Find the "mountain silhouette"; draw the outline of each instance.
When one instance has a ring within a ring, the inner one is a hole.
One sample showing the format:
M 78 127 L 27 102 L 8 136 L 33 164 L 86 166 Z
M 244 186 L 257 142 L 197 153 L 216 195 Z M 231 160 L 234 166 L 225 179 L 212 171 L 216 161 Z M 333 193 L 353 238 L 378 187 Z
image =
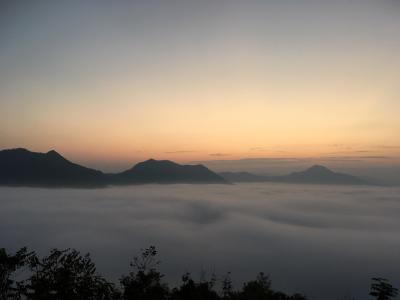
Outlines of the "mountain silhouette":
M 159 161 L 152 159 L 137 164 L 132 168 L 123 172 L 115 174 L 106 174 L 100 171 L 81 166 L 71 162 L 66 159 L 54 150 L 44 153 L 32 152 L 25 149 L 20 148 L 0 151 L 0 185 L 40 186 L 71 187 L 101 187 L 113 184 L 117 185 L 126 184 L 157 183 L 227 183 L 222 177 L 211 171 L 202 165 L 180 165 L 170 161 Z
M 76 164 L 69 161 L 53 150 L 46 153 L 42 153 L 32 152 L 22 148 L 14 149 L 0 151 L 0 184 L 5 185 L 26 185 L 61 186 L 102 186 L 106 184 L 106 177 L 102 172 L 84 167 Z
M 139 163 L 130 169 L 118 174 L 112 176 L 114 183 L 120 184 L 139 183 L 226 183 L 226 181 L 220 176 L 202 165 L 181 165 L 168 160 L 158 160 L 151 159 Z
M 305 170 L 298 172 L 294 172 L 287 175 L 278 176 L 258 175 L 245 172 L 228 172 L 218 173 L 225 179 L 232 182 L 275 182 L 298 183 L 321 184 L 337 184 L 352 185 L 369 184 L 369 182 L 358 177 L 342 173 L 338 173 L 320 165 L 315 165 Z
M 323 166 L 315 165 L 306 170 L 298 172 L 294 172 L 288 175 L 281 177 L 283 182 L 284 181 L 298 183 L 313 183 L 336 184 L 368 184 L 365 180 L 354 176 L 342 173 L 333 172 L 333 171 Z

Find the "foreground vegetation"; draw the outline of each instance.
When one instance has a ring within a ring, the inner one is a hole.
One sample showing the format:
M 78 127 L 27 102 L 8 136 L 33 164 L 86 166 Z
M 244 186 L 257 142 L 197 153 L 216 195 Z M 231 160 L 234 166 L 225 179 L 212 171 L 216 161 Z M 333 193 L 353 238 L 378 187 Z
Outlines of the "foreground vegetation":
M 132 270 L 128 275 L 121 277 L 119 287 L 108 281 L 96 272 L 96 268 L 89 254 L 83 255 L 73 249 L 60 250 L 52 249 L 47 257 L 39 258 L 35 252 L 29 252 L 25 247 L 13 254 L 7 253 L 5 249 L 0 249 L 0 300 L 22 299 L 43 300 L 65 300 L 69 299 L 84 300 L 115 300 L 119 299 L 150 300 L 305 300 L 306 296 L 299 294 L 289 295 L 272 289 L 270 278 L 263 273 L 259 273 L 255 280 L 245 283 L 241 289 L 237 290 L 233 288 L 229 272 L 219 281 L 220 289 L 216 290 L 217 280 L 214 275 L 208 280 L 194 281 L 189 273 L 183 274 L 181 286 L 170 288 L 163 280 L 164 275 L 157 270 L 159 262 L 156 258 L 157 252 L 154 246 L 143 250 L 139 256 L 134 258 L 130 265 Z M 389 300 L 397 295 L 397 290 L 384 278 L 373 278 L 370 295 L 379 300 Z

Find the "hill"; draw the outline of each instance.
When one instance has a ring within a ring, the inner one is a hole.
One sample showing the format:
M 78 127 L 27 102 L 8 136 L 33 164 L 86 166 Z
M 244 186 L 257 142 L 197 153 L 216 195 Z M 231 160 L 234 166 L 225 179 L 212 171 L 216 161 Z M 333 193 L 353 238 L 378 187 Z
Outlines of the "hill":
M 14 149 L 0 151 L 0 185 L 27 185 L 50 186 L 104 186 L 106 183 L 106 176 L 100 171 L 95 170 L 78 165 L 69 161 L 53 150 L 46 153 L 42 153 L 32 152 L 22 148 Z
M 225 179 L 202 165 L 181 165 L 168 160 L 158 160 L 151 159 L 139 163 L 130 169 L 118 174 L 112 175 L 112 182 L 119 184 L 127 184 L 134 183 L 132 184 L 145 183 L 226 183 Z
M 369 182 L 361 178 L 347 174 L 335 172 L 323 166 L 315 165 L 305 170 L 298 172 L 294 172 L 287 175 L 277 176 L 258 175 L 245 172 L 224 172 L 219 174 L 228 181 L 235 182 L 275 182 L 298 183 L 321 184 L 340 184 L 351 185 L 370 184 Z
M 54 150 L 44 153 L 32 152 L 25 149 L 20 148 L 0 151 L 0 185 L 41 186 L 52 186 L 59 187 L 63 186 L 84 187 L 100 187 L 112 184 L 118 185 L 127 184 L 158 183 L 227 183 L 223 178 L 202 165 L 181 165 L 170 161 L 162 160 L 160 161 L 152 159 L 136 164 L 133 168 L 117 174 L 106 174 L 100 171 L 92 169 L 70 162 Z

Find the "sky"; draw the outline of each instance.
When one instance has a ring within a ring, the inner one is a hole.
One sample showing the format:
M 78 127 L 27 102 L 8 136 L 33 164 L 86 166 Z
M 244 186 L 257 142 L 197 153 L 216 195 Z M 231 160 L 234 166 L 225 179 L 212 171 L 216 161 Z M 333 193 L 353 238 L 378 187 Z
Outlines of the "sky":
M 55 149 L 72 160 L 106 170 L 118 170 L 149 157 L 187 162 L 219 159 L 341 157 L 384 157 L 386 164 L 400 164 L 400 86 L 400 2 L 396 0 L 351 0 L 211 1 L 168 1 L 164 0 L 134 1 L 12 1 L 0 0 L 0 149 L 22 147 L 41 152 Z

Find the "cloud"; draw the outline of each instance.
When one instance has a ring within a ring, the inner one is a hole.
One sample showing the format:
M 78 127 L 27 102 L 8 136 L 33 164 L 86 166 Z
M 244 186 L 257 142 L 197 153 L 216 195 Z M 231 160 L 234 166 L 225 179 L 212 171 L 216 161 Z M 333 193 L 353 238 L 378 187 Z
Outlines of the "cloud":
M 84 252 L 90 252 L 97 263 L 99 271 L 116 280 L 123 274 L 129 273 L 129 262 L 139 249 L 154 244 L 159 248 L 162 270 L 171 283 L 178 283 L 183 272 L 190 270 L 194 276 L 202 269 L 213 268 L 219 275 L 231 270 L 237 286 L 254 277 L 257 272 L 264 271 L 271 274 L 274 286 L 289 292 L 306 292 L 310 299 L 340 299 L 350 286 L 354 297 L 362 298 L 371 276 L 383 274 L 389 278 L 399 278 L 400 271 L 392 266 L 400 264 L 400 259 L 396 251 L 389 250 L 400 248 L 400 188 L 355 187 L 347 186 L 312 186 L 262 183 L 258 184 L 215 185 L 147 185 L 86 190 L 60 189 L 1 188 L 0 233 L 1 246 L 12 250 L 26 245 L 42 254 L 52 247 L 75 247 Z
M 395 157 L 380 155 L 371 155 L 367 156 L 330 156 L 322 157 L 319 159 L 324 160 L 331 160 L 350 161 L 361 161 L 364 159 L 392 159 Z
M 226 156 L 230 156 L 230 154 L 226 153 L 211 153 L 208 155 L 213 156 L 219 157 Z
M 400 149 L 400 146 L 396 145 L 375 145 L 374 147 L 378 148 L 387 149 Z
M 356 150 L 352 151 L 338 151 L 326 153 L 329 155 L 338 155 L 342 154 L 347 155 L 352 154 L 369 153 L 376 153 L 376 151 L 366 150 Z
M 253 147 L 249 149 L 251 150 L 249 151 L 264 151 L 268 149 L 265 147 Z
M 190 153 L 194 153 L 199 151 L 193 150 L 178 150 L 176 151 L 167 151 L 163 153 L 170 154 L 179 154 Z

